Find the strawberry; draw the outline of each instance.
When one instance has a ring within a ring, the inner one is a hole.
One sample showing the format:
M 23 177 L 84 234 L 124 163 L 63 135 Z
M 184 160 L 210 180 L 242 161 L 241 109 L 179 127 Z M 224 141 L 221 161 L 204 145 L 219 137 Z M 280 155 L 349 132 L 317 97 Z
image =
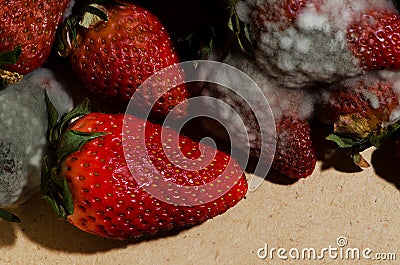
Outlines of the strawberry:
M 336 129 L 353 135 L 362 138 L 372 131 L 384 126 L 384 124 L 395 121 L 398 117 L 397 109 L 399 106 L 399 94 L 400 90 L 397 83 L 400 79 L 399 71 L 375 71 L 362 76 L 356 77 L 329 85 L 321 93 L 320 109 L 319 113 L 325 121 L 336 125 Z
M 265 72 L 278 80 L 285 87 L 307 87 L 322 83 L 330 83 L 365 73 L 371 70 L 399 68 L 400 54 L 398 47 L 399 25 L 399 14 L 390 1 L 360 0 L 283 0 L 256 1 L 248 0 L 240 0 L 236 6 L 236 12 L 240 20 L 246 23 L 249 37 L 254 46 L 254 53 L 258 64 Z
M 399 128 L 400 86 L 399 88 L 400 75 L 399 71 L 380 70 L 371 72 L 365 75 L 338 82 L 327 86 L 325 91 L 321 92 L 321 99 L 318 104 L 319 110 L 318 112 L 323 121 L 334 124 L 334 131 L 326 138 L 337 144 L 340 148 L 347 149 L 357 165 L 361 167 L 369 167 L 369 163 L 362 158 L 360 152 L 372 146 L 379 147 L 381 144 L 397 132 Z
M 51 142 L 58 143 L 57 156 L 58 165 L 52 168 L 44 167 L 44 196 L 55 208 L 57 212 L 75 226 L 87 232 L 101 236 L 122 239 L 154 234 L 164 231 L 180 229 L 198 224 L 223 213 L 243 199 L 247 190 L 247 183 L 241 168 L 230 156 L 209 146 L 203 145 L 160 125 L 128 115 L 118 114 L 89 113 L 80 106 L 87 106 L 84 103 L 65 116 L 67 120 L 61 121 L 61 127 L 54 126 L 51 132 L 56 137 L 50 137 Z M 179 150 L 185 156 L 177 166 Z M 71 125 L 67 126 L 68 120 L 79 116 Z M 81 138 L 85 140 L 76 142 L 72 140 Z M 77 150 L 70 150 L 73 145 Z
M 315 150 L 312 144 L 311 129 L 307 120 L 296 118 L 289 116 L 282 116 L 277 123 L 276 129 L 277 131 L 277 141 L 276 150 L 273 163 L 272 168 L 285 175 L 292 178 L 304 178 L 312 174 L 315 168 L 317 159 Z
M 63 0 L 59 1 L 49 0 L 5 0 L 0 2 L 0 52 L 12 51 L 18 46 L 22 48 L 22 53 L 15 64 L 6 65 L 2 66 L 4 69 L 22 74 L 29 73 L 43 64 L 50 55 L 52 45 L 55 39 L 56 30 L 62 21 L 64 12 L 69 4 L 70 0 Z
M 352 52 L 359 60 L 360 66 L 367 71 L 386 68 L 391 69 L 400 69 L 400 16 L 397 12 L 390 10 L 370 10 L 354 20 L 348 27 L 347 36 L 350 48 Z
M 43 68 L 39 68 L 34 71 L 26 75 L 24 79 L 16 84 L 7 86 L 4 90 L 0 91 L 0 126 L 1 130 L 0 139 L 0 207 L 4 207 L 17 206 L 23 203 L 39 190 L 40 184 L 40 180 L 41 160 L 47 149 L 46 139 L 47 129 L 47 114 L 46 107 L 43 103 L 46 91 L 53 100 L 58 110 L 63 113 L 67 111 L 72 105 L 72 100 L 66 90 L 55 78 L 52 72 L 48 69 Z
M 235 78 L 224 68 L 209 73 L 210 80 L 214 80 L 215 76 L 224 80 L 229 80 L 227 88 L 215 85 L 209 85 L 203 89 L 202 94 L 205 98 L 204 103 L 212 114 L 209 116 L 221 122 L 228 132 L 217 136 L 224 140 L 229 140 L 233 146 L 247 153 L 245 154 L 261 159 L 260 163 L 269 164 L 269 156 L 259 157 L 264 152 L 273 154 L 272 168 L 289 177 L 296 179 L 307 177 L 314 171 L 316 163 L 316 154 L 312 143 L 310 126 L 308 121 L 312 114 L 313 104 L 311 95 L 304 90 L 287 89 L 276 83 L 257 66 L 254 59 L 239 51 L 231 51 L 229 55 L 225 58 L 224 62 L 246 73 L 259 87 L 243 84 L 240 78 Z M 206 127 L 213 132 L 219 133 L 221 130 L 210 122 L 205 121 Z M 210 101 L 208 97 L 216 98 L 230 106 L 216 104 L 214 101 Z M 243 94 L 249 98 L 243 99 Z M 274 151 L 269 147 L 275 146 Z M 255 113 L 261 114 L 257 117 Z M 244 91 L 240 90 L 244 87 Z
M 159 20 L 147 10 L 129 2 L 122 2 L 123 5 L 117 5 L 109 6 L 103 14 L 107 17 L 107 21 L 102 21 L 93 26 L 86 28 L 79 26 L 77 35 L 73 40 L 69 57 L 72 68 L 90 91 L 121 103 L 126 104 L 143 81 L 156 72 L 164 68 L 179 63 L 179 58 L 167 32 Z M 157 88 L 141 88 L 142 100 L 148 105 L 156 104 L 152 109 L 157 115 L 165 116 L 174 107 L 185 100 L 189 96 L 185 85 L 179 85 L 164 93 Z M 178 84 L 183 81 L 183 73 L 178 70 L 162 78 L 174 81 Z M 105 8 L 97 6 L 100 11 Z

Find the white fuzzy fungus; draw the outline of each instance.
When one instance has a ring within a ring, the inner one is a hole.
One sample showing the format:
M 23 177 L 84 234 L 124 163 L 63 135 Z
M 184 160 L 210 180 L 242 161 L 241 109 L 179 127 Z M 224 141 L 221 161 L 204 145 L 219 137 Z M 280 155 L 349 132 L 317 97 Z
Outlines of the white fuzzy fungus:
M 47 69 L 40 68 L 25 76 L 23 80 L 16 84 L 8 86 L 6 89 L 0 92 L 0 202 L 0 206 L 9 206 L 21 203 L 38 190 L 40 183 L 40 171 L 43 156 L 46 150 L 47 114 L 45 102 L 45 89 L 58 110 L 63 113 L 72 107 L 72 99 L 59 82 L 54 77 L 51 71 Z
M 364 73 L 360 66 L 359 58 L 356 58 L 348 46 L 346 34 L 350 23 L 360 18 L 362 14 L 371 9 L 382 10 L 395 10 L 390 1 L 378 0 L 312 0 L 306 1 L 306 5 L 302 7 L 293 21 L 289 20 L 282 5 L 286 1 L 274 0 L 242 0 L 237 4 L 236 9 L 240 19 L 248 24 L 252 38 L 256 46 L 255 57 L 258 65 L 268 74 L 274 77 L 280 85 L 287 87 L 301 87 L 310 86 L 322 82 L 330 83 Z

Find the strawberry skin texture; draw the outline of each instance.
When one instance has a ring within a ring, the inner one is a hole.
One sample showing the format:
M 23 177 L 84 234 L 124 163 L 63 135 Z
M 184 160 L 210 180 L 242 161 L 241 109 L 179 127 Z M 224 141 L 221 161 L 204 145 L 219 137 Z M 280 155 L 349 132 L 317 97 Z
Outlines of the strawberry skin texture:
M 256 10 L 255 19 L 256 17 L 256 23 L 261 26 L 266 22 L 272 22 L 277 24 L 279 30 L 283 30 L 290 26 L 294 21 L 298 15 L 298 14 L 305 6 L 308 1 L 306 0 L 283 0 L 275 2 L 271 1 L 265 1 L 263 4 L 263 8 Z
M 356 57 L 359 58 L 362 68 L 366 70 L 387 69 L 400 69 L 400 18 L 399 14 L 382 10 L 379 11 L 371 10 L 352 23 L 348 30 L 347 36 L 350 44 L 350 48 Z
M 146 136 L 147 150 L 138 149 L 138 139 L 133 136 L 124 135 L 131 151 L 130 155 L 135 161 L 135 172 L 144 176 L 150 175 L 152 179 L 158 176 L 163 176 L 175 184 L 184 185 L 196 185 L 208 183 L 221 175 L 220 170 L 228 169 L 230 177 L 224 178 L 223 185 L 228 185 L 229 179 L 233 184 L 229 191 L 209 202 L 193 206 L 175 205 L 156 198 L 146 192 L 133 176 L 127 165 L 123 151 L 122 136 L 122 130 L 124 115 L 120 114 L 109 114 L 91 113 L 75 122 L 69 129 L 87 132 L 106 132 L 107 134 L 90 141 L 77 151 L 67 156 L 62 162 L 60 174 L 68 180 L 74 203 L 74 213 L 68 217 L 69 222 L 84 231 L 101 236 L 122 239 L 152 234 L 173 229 L 180 229 L 198 224 L 225 212 L 244 198 L 247 190 L 247 183 L 241 168 L 235 162 L 232 168 L 224 168 L 230 156 L 218 150 L 213 161 L 208 167 L 197 171 L 190 171 L 177 167 L 167 159 L 162 149 L 166 144 L 161 141 L 161 130 L 172 138 L 178 134 L 174 131 L 146 121 Z M 177 140 L 167 141 L 167 146 L 179 145 L 182 152 L 189 158 L 199 158 L 201 145 L 184 136 L 178 136 Z M 130 115 L 128 121 L 129 131 L 134 132 L 143 129 L 143 122 Z M 206 157 L 215 150 L 210 147 L 206 147 L 204 153 Z M 143 154 L 147 151 L 151 163 Z M 160 173 L 152 174 L 155 167 Z
M 298 179 L 307 177 L 313 173 L 317 161 L 315 149 L 312 144 L 311 133 L 311 129 L 308 121 L 293 117 L 294 116 L 282 116 L 276 125 L 277 135 L 277 141 L 276 150 L 272 167 L 275 170 L 291 178 Z
M 101 22 L 91 29 L 82 29 L 78 36 L 78 47 L 73 46 L 70 60 L 72 67 L 88 89 L 92 92 L 123 103 L 128 102 L 141 83 L 154 73 L 166 67 L 179 63 L 179 58 L 167 32 L 159 20 L 147 10 L 130 3 L 126 3 L 122 6 L 113 6 L 108 9 L 109 21 Z M 185 85 L 178 85 L 162 95 L 156 88 L 152 88 L 148 91 L 141 91 L 141 100 L 147 105 L 156 103 L 152 110 L 161 115 L 166 115 L 174 107 L 185 100 L 189 96 Z M 176 80 L 181 83 L 183 73 L 176 71 L 164 79 Z M 160 100 L 156 101 L 161 96 Z
M 61 22 L 63 17 L 63 13 L 70 0 L 63 0 L 59 1 L 51 0 L 46 1 L 42 0 L 2 0 L 0 4 L 0 51 L 12 51 L 16 46 L 20 45 L 22 49 L 22 53 L 16 64 L 1 66 L 7 70 L 17 72 L 20 74 L 26 74 L 41 66 L 47 59 L 50 55 L 52 45 L 54 41 L 57 28 Z

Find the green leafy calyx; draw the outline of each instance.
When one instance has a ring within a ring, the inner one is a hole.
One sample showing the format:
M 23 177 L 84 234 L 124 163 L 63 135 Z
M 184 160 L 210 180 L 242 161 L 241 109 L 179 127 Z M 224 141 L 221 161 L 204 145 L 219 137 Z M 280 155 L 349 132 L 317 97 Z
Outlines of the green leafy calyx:
M 0 207 L 0 219 L 2 219 L 6 221 L 18 223 L 19 223 L 22 221 L 18 218 L 19 217 L 10 212 L 4 209 L 1 209 Z
M 367 167 L 367 164 L 365 160 L 360 154 L 363 151 L 371 147 L 379 148 L 383 142 L 384 142 L 400 131 L 400 120 L 399 120 L 391 124 L 384 126 L 378 126 L 378 128 L 374 130 L 368 131 L 363 129 L 359 130 L 354 130 L 358 132 L 355 134 L 353 129 L 351 133 L 341 130 L 337 130 L 335 127 L 335 131 L 327 137 L 327 139 L 336 143 L 340 148 L 349 150 L 354 162 L 361 167 Z
M 17 73 L 8 71 L 0 68 L 0 90 L 4 89 L 8 84 L 14 84 L 22 79 L 22 75 L 21 75 Z M 20 56 L 22 51 L 21 46 L 17 46 L 14 50 L 10 51 L 8 51 L 0 52 L 0 66 L 2 65 L 15 64 Z
M 44 158 L 42 167 L 41 184 L 41 188 L 43 197 L 51 206 L 60 218 L 65 219 L 69 215 L 73 213 L 74 209 L 72 196 L 67 182 L 65 178 L 59 174 L 60 169 L 59 166 L 65 157 L 78 150 L 88 142 L 105 134 L 100 132 L 96 133 L 86 133 L 72 130 L 68 130 L 68 126 L 75 120 L 89 113 L 90 113 L 90 101 L 86 99 L 69 112 L 64 115 L 59 119 L 59 115 L 46 93 L 45 99 L 48 112 L 48 141 L 54 154 L 51 161 L 49 156 Z
M 21 46 L 17 46 L 14 50 L 10 51 L 0 52 L 0 65 L 11 64 L 15 64 L 20 56 L 22 51 Z

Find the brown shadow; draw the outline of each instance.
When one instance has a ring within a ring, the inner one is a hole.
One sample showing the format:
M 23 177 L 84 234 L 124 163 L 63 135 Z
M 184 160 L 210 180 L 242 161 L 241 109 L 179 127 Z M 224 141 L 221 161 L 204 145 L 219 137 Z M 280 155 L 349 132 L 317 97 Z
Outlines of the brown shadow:
M 15 242 L 17 237 L 16 236 L 16 225 L 15 223 L 11 223 L 0 219 L 0 249 L 3 247 L 12 246 Z M 15 211 L 12 210 L 13 214 Z

